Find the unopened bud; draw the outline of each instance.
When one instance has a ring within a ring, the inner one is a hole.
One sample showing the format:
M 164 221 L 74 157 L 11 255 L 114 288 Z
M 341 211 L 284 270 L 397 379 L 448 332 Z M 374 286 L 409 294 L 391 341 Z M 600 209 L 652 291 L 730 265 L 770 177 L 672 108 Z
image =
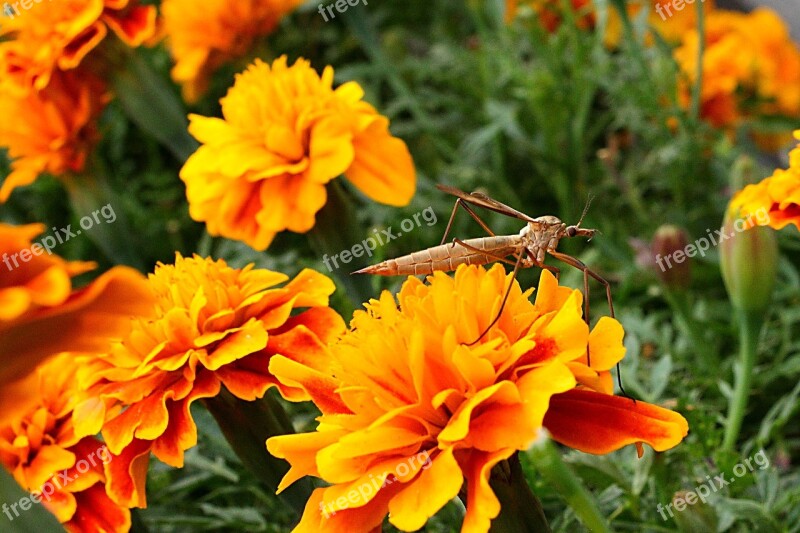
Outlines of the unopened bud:
M 687 288 L 690 284 L 690 258 L 695 254 L 689 249 L 688 234 L 678 226 L 666 224 L 658 228 L 651 242 L 651 252 L 656 274 L 666 285 L 672 288 Z
M 720 243 L 720 262 L 723 279 L 732 304 L 739 310 L 758 313 L 766 310 L 769 305 L 776 279 L 778 262 L 778 249 L 776 236 L 773 229 L 767 226 L 754 226 L 739 232 L 733 224 L 739 220 L 737 211 L 729 209 L 724 221 L 722 232 L 729 237 Z

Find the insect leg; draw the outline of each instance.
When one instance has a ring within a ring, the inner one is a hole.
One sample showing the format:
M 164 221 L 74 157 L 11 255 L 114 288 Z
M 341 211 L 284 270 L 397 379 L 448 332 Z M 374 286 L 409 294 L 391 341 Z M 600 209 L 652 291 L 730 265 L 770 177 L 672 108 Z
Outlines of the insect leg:
M 472 209 L 469 205 L 460 198 L 459 197 L 456 201 L 443 237 L 440 245 L 445 243 L 446 240 L 452 225 L 459 206 L 466 210 L 490 236 L 495 236 L 495 235 L 486 224 Z
M 586 319 L 588 325 L 588 280 L 587 276 L 594 278 L 605 286 L 610 313 L 611 318 L 615 318 L 611 294 L 610 283 L 599 275 L 591 270 L 582 262 L 576 258 L 553 250 L 547 250 L 551 255 L 557 259 L 583 271 L 584 275 L 584 297 L 586 305 Z M 629 395 L 623 388 L 619 363 L 617 363 L 617 380 L 620 390 L 624 396 L 631 399 L 635 402 L 636 400 Z M 587 362 L 590 366 L 589 351 L 587 346 Z
M 504 296 L 499 310 L 497 315 L 489 325 L 477 339 L 466 345 L 472 346 L 482 339 L 491 328 L 497 323 L 501 316 L 510 293 L 512 287 L 519 269 L 522 263 L 523 258 L 525 255 L 521 249 L 518 254 L 516 263 L 509 284 Z

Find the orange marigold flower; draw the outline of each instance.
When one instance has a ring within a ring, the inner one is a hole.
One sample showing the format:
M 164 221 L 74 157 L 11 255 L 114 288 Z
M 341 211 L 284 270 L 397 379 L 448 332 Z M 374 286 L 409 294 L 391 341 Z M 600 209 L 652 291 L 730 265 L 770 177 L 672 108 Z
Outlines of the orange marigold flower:
M 703 83 L 701 93 L 701 117 L 718 127 L 732 127 L 743 118 L 760 115 L 783 115 L 793 117 L 800 117 L 800 49 L 791 39 L 787 26 L 776 12 L 760 7 L 749 14 L 717 9 L 709 13 L 706 25 L 706 48 L 703 59 Z M 696 30 L 685 32 L 681 45 L 675 50 L 674 55 L 687 81 L 681 85 L 681 103 L 689 107 L 691 86 L 695 83 L 696 77 L 699 36 Z
M 467 509 L 462 531 L 487 531 L 501 507 L 487 480 L 493 465 L 530 446 L 544 426 L 558 442 L 592 453 L 606 453 L 631 443 L 646 442 L 659 451 L 674 447 L 688 432 L 686 420 L 678 414 L 656 406 L 612 395 L 611 368 L 624 356 L 622 325 L 604 316 L 590 332 L 581 315 L 582 293 L 559 285 L 551 273 L 543 271 L 534 304 L 514 281 L 503 315 L 479 343 L 469 346 L 494 319 L 511 278 L 499 264 L 489 270 L 461 265 L 452 278 L 438 271 L 426 283 L 409 277 L 395 300 L 387 291 L 354 314 L 350 330 L 331 347 L 332 361 L 316 366 L 313 361 L 303 364 L 281 356 L 273 357 L 269 368 L 283 383 L 304 386 L 322 412 L 316 432 L 270 438 L 266 444 L 272 454 L 288 460 L 292 467 L 280 485 L 281 490 L 306 474 L 319 477 L 332 485 L 315 491 L 295 531 L 373 531 L 389 512 L 389 521 L 402 531 L 415 531 L 466 486 Z M 587 346 L 591 354 L 591 367 L 587 365 Z
M 773 175 L 756 184 L 748 185 L 734 195 L 730 203 L 730 209 L 734 210 L 751 224 L 770 226 L 776 229 L 780 229 L 792 223 L 800 230 L 800 145 L 790 152 L 790 169 L 776 169 Z M 800 140 L 800 129 L 794 133 L 796 139 Z
M 138 46 L 154 34 L 156 11 L 154 6 L 140 6 L 136 0 L 60 0 L 41 5 L 37 4 L 30 9 L 21 11 L 15 6 L 11 13 L 7 9 L 0 30 L 0 35 L 9 39 L 0 43 L 0 82 L 10 86 L 22 93 L 44 89 L 50 82 L 52 74 L 57 70 L 66 71 L 76 68 L 82 61 L 106 36 L 109 28 L 123 41 L 130 46 Z
M 106 494 L 104 465 L 109 464 L 113 459 L 106 446 L 94 437 L 78 438 L 74 431 L 71 415 L 77 396 L 74 355 L 63 354 L 42 365 L 36 372 L 36 379 L 28 393 L 34 402 L 26 408 L 17 410 L 13 418 L 0 422 L 0 463 L 11 472 L 16 480 L 24 489 L 32 492 L 31 500 L 40 502 L 72 533 L 115 532 L 128 532 L 131 522 L 129 510 L 114 503 Z M 20 512 L 15 503 L 5 509 L 12 518 L 14 513 L 18 516 Z
M 294 400 L 309 399 L 304 389 L 279 382 L 268 372 L 268 363 L 277 353 L 299 363 L 327 359 L 326 343 L 344 330 L 344 323 L 337 313 L 328 307 L 328 299 L 335 287 L 330 279 L 312 270 L 305 270 L 281 287 L 288 277 L 283 274 L 254 268 L 232 269 L 223 262 L 198 257 L 184 258 L 178 254 L 174 265 L 160 264 L 148 280 L 157 301 L 153 313 L 148 317 L 135 320 L 128 338 L 108 352 L 87 359 L 79 375 L 86 396 L 74 412 L 79 435 L 91 435 L 101 430 L 109 449 L 119 457 L 110 466 L 109 493 L 116 502 L 129 507 L 146 505 L 144 487 L 150 451 L 167 464 L 178 467 L 183 466 L 183 452 L 196 444 L 197 430 L 189 409 L 194 400 L 217 396 L 222 384 L 237 398 L 251 401 L 261 397 L 274 385 L 284 397 Z
M 236 79 L 236 83 L 221 101 L 224 119 L 191 115 L 190 132 L 203 144 L 187 161 L 180 174 L 185 183 L 192 219 L 206 223 L 209 233 L 243 241 L 258 250 L 266 249 L 277 233 L 286 230 L 303 233 L 314 227 L 315 215 L 327 201 L 325 184 L 342 174 L 371 199 L 390 205 L 406 205 L 414 195 L 416 181 L 413 162 L 404 142 L 389 133 L 389 121 L 363 100 L 363 90 L 356 82 L 348 82 L 333 90 L 333 68 L 326 67 L 321 76 L 304 60 L 300 59 L 290 68 L 284 55 L 270 66 L 258 60 Z
M 70 72 L 54 74 L 49 85 L 41 91 L 19 96 L 13 91 L 0 89 L 0 114 L 4 119 L 0 124 L 0 146 L 7 147 L 9 155 L 12 159 L 12 172 L 8 175 L 0 188 L 0 202 L 5 202 L 15 188 L 33 183 L 39 175 L 45 172 L 57 176 L 83 170 L 87 155 L 97 139 L 95 119 L 102 111 L 108 100 L 103 82 L 85 73 Z
M 50 356 L 63 351 L 95 351 L 107 348 L 108 337 L 121 336 L 127 332 L 131 315 L 143 311 L 150 302 L 143 276 L 131 269 L 123 267 L 114 268 L 82 289 L 73 290 L 71 278 L 95 268 L 93 263 L 67 262 L 31 240 L 46 228 L 42 225 L 12 226 L 0 223 L 0 364 L 0 423 L 11 411 L 18 412 L 29 397 L 28 393 L 36 378 L 31 372 L 37 365 Z
M 301 4 L 303 0 L 239 0 L 235 2 L 216 0 L 204 2 L 202 9 L 198 9 L 195 0 L 164 0 L 161 5 L 163 28 L 167 43 L 176 64 L 172 70 L 172 78 L 183 87 L 184 98 L 189 102 L 195 102 L 207 88 L 208 79 L 215 69 L 223 64 L 246 54 L 258 38 L 269 34 L 275 29 L 282 18 Z

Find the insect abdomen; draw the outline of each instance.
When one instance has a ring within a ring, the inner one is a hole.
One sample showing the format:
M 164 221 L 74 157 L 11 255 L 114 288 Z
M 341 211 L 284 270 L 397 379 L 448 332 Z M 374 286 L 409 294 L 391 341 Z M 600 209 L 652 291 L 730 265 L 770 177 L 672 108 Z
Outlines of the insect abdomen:
M 492 237 L 470 239 L 462 242 L 473 248 L 492 251 L 492 255 L 476 252 L 457 243 L 449 243 L 416 252 L 394 259 L 390 259 L 363 269 L 356 272 L 380 275 L 426 275 L 438 271 L 454 271 L 460 264 L 475 265 L 480 265 L 498 261 L 497 256 L 506 257 L 517 252 L 518 236 L 496 236 Z

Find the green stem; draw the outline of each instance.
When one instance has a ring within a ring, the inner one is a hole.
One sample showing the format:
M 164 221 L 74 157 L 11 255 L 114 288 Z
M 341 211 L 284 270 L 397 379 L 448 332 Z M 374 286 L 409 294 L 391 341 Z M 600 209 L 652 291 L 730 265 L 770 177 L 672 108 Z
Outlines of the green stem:
M 224 388 L 217 397 L 204 400 L 205 405 L 216 421 L 232 448 L 244 465 L 260 480 L 274 492 L 288 470 L 287 463 L 268 454 L 265 443 L 270 437 L 295 433 L 294 428 L 281 404 L 271 393 L 267 393 L 262 399 L 251 402 L 238 399 Z M 296 481 L 278 496 L 301 516 L 308 499 L 314 487 L 307 478 Z
M 728 451 L 734 450 L 741 428 L 745 414 L 752 383 L 752 375 L 756 360 L 759 335 L 764 321 L 764 312 L 756 312 L 737 309 L 736 313 L 739 330 L 740 350 L 738 363 L 735 367 L 735 383 L 733 397 L 730 404 L 722 449 Z
M 75 233 L 84 233 L 114 264 L 131 266 L 142 272 L 150 271 L 144 260 L 137 252 L 140 248 L 137 244 L 136 235 L 122 209 L 122 201 L 109 184 L 106 178 L 106 173 L 98 159 L 93 159 L 91 177 L 84 175 L 69 175 L 64 181 L 68 196 L 75 215 L 79 219 L 90 218 L 93 223 L 89 229 L 75 229 Z M 103 217 L 92 218 L 93 213 L 103 214 Z
M 187 132 L 188 124 L 187 115 L 182 101 L 173 87 L 153 70 L 141 55 L 125 49 L 125 65 L 113 73 L 112 82 L 115 93 L 127 115 L 135 124 L 170 150 L 179 162 L 184 163 L 200 144 Z
M 495 467 L 490 478 L 490 486 L 502 505 L 500 513 L 491 523 L 490 533 L 547 533 L 551 532 L 541 505 L 527 483 L 520 462 L 518 453 L 514 453 L 509 459 Z
M 362 252 L 360 257 L 355 257 L 351 252 L 354 246 L 362 242 L 366 237 L 356 218 L 353 204 L 339 183 L 334 180 L 327 186 L 328 196 L 326 204 L 317 214 L 314 228 L 308 234 L 310 243 L 322 261 L 344 289 L 348 298 L 354 306 L 358 307 L 374 296 L 371 276 L 362 274 L 350 274 L 368 265 L 371 258 Z M 346 251 L 351 258 L 346 264 L 343 260 L 342 255 Z
M 703 60 L 706 44 L 705 27 L 704 6 L 703 2 L 696 2 L 697 18 L 698 44 L 698 53 L 695 79 L 695 84 L 692 91 L 691 107 L 690 109 L 692 118 L 697 122 L 700 117 L 700 113 L 703 78 Z
M 612 532 L 605 518 L 600 511 L 595 500 L 570 467 L 564 463 L 558 450 L 548 438 L 539 438 L 528 451 L 528 456 L 535 467 L 544 479 L 569 505 L 586 528 L 593 533 L 608 533 Z
M 674 289 L 664 285 L 664 296 L 678 320 L 678 325 L 691 340 L 695 347 L 705 346 L 703 331 L 697 321 L 693 318 L 689 298 L 688 291 L 681 289 Z M 706 361 L 705 357 L 700 360 Z

